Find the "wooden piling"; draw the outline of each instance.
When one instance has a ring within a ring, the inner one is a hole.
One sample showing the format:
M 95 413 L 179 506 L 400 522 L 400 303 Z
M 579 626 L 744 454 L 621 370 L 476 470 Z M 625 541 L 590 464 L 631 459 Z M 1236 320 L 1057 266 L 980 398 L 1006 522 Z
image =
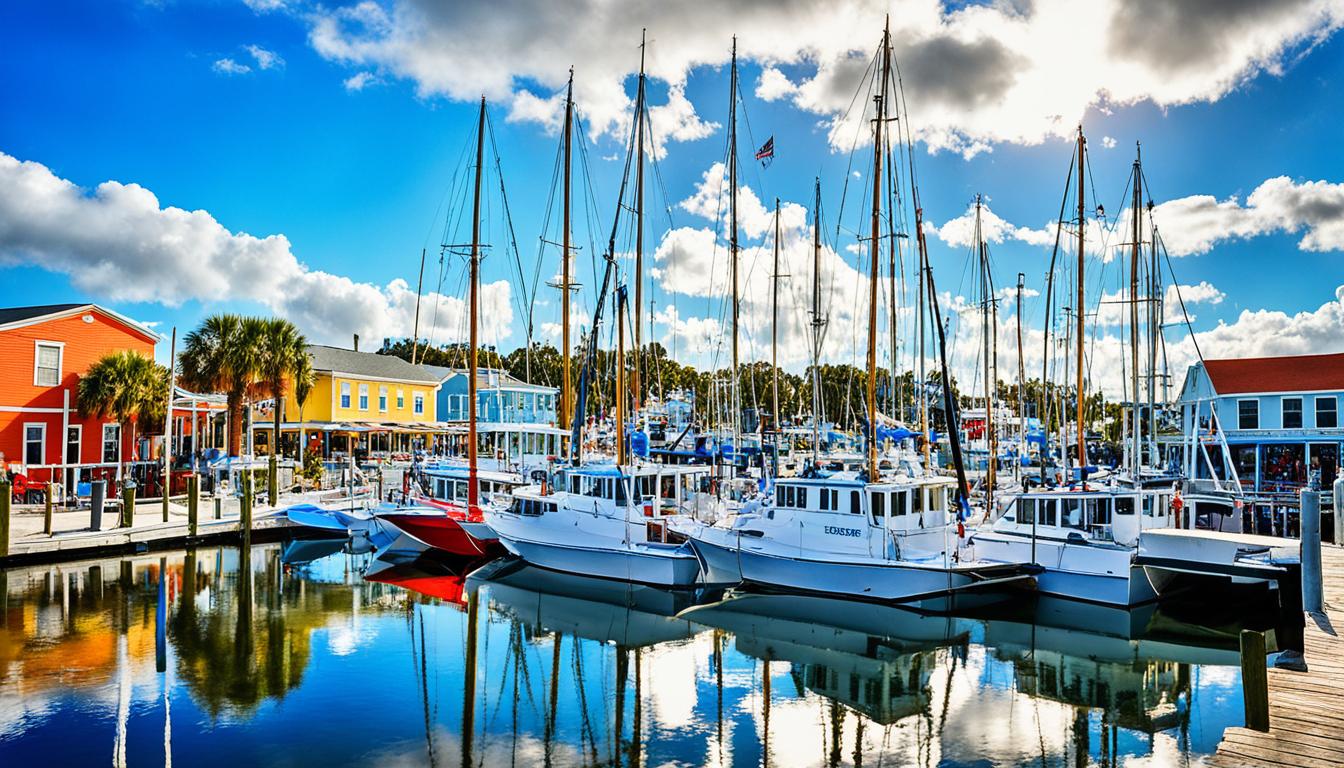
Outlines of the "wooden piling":
M 253 488 L 251 471 L 245 471 L 241 475 L 240 520 L 239 527 L 242 543 L 245 548 L 250 546 L 252 519 L 252 496 Z
M 122 490 L 122 499 L 121 522 L 122 527 L 128 528 L 133 527 L 133 517 L 135 505 L 136 492 L 135 485 L 131 482 L 124 482 Z
M 223 501 L 220 496 L 216 495 L 213 499 L 214 513 L 214 519 L 218 520 L 222 519 L 222 505 Z
M 1242 630 L 1240 636 L 1240 653 L 1245 717 L 1247 729 L 1263 732 L 1269 732 L 1269 707 L 1265 633 L 1252 630 Z
M 45 496 L 44 521 L 43 533 L 48 536 L 53 535 L 54 529 L 54 500 L 57 490 L 57 485 L 53 482 L 48 482 Z
M 278 502 L 278 455 L 273 451 L 268 462 L 268 503 L 272 508 L 276 506 Z M 278 438 L 276 438 L 276 445 L 278 448 Z
M 0 477 L 0 557 L 8 556 L 9 552 L 12 491 L 10 482 L 5 477 Z
M 198 534 L 199 510 L 199 476 L 193 472 L 187 476 L 188 535 L 194 539 Z

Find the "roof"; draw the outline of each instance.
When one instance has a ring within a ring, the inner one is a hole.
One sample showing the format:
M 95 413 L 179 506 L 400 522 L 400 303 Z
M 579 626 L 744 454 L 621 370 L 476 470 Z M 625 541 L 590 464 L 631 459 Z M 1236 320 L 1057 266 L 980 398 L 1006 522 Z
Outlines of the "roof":
M 159 335 L 144 325 L 107 308 L 94 304 L 82 303 L 55 304 L 0 308 L 0 331 L 33 324 L 58 317 L 77 314 L 81 312 L 96 312 L 114 320 L 154 342 L 158 341 Z
M 312 358 L 314 370 L 347 374 L 351 376 L 430 384 L 436 384 L 441 380 L 423 366 L 413 364 L 399 357 L 371 352 L 360 352 L 342 348 L 320 345 L 310 345 L 307 349 Z
M 477 384 L 479 389 L 504 389 L 543 392 L 556 392 L 558 388 L 534 384 L 519 379 L 500 369 L 480 368 L 477 373 Z M 439 381 L 445 381 L 456 376 L 466 376 L 468 370 L 464 369 L 439 366 L 426 365 L 422 366 L 436 375 Z
M 1226 395 L 1246 393 L 1297 392 L 1344 390 L 1344 353 L 1215 360 L 1204 360 L 1205 370 L 1217 394 Z

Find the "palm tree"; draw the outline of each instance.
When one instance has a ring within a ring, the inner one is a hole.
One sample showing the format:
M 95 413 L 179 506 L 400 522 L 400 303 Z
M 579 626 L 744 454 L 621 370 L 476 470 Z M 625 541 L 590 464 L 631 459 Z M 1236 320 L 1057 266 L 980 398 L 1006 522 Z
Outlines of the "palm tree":
M 264 321 L 258 369 L 260 383 L 274 400 L 274 423 L 269 471 L 269 500 L 273 506 L 277 500 L 277 477 L 284 395 L 288 386 L 293 385 L 297 404 L 302 406 L 311 390 L 314 380 L 311 358 L 308 353 L 306 339 L 290 321 L 277 318 Z
M 136 424 L 142 420 L 152 424 L 164 419 L 169 397 L 169 381 L 167 368 L 157 363 L 151 358 L 130 350 L 110 352 L 95 362 L 79 380 L 77 394 L 79 411 L 84 415 L 96 418 L 111 416 L 130 434 L 130 443 L 134 446 Z M 119 461 L 118 474 L 124 477 L 124 461 Z
M 186 335 L 183 350 L 179 357 L 179 373 L 183 386 L 199 392 L 218 392 L 226 395 L 230 456 L 238 456 L 241 452 L 244 404 L 247 400 L 261 391 L 261 359 L 267 321 L 257 318 L 247 318 L 232 314 L 221 314 L 206 318 L 199 327 Z

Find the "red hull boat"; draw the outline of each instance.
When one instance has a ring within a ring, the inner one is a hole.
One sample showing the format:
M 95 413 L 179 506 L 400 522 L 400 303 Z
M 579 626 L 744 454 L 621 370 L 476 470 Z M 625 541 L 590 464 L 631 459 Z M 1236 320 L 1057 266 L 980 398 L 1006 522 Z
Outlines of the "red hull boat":
M 460 506 L 456 507 L 457 514 L 450 508 L 440 503 L 434 506 L 444 510 L 444 514 L 437 514 L 413 511 L 380 513 L 378 517 L 427 545 L 450 554 L 467 556 L 494 555 L 502 552 L 502 547 L 493 536 L 488 537 L 483 533 L 488 530 L 480 521 L 481 517 L 478 511 L 475 521 L 460 519 L 470 517 L 464 514 Z M 473 532 L 468 532 L 463 525 L 464 521 Z

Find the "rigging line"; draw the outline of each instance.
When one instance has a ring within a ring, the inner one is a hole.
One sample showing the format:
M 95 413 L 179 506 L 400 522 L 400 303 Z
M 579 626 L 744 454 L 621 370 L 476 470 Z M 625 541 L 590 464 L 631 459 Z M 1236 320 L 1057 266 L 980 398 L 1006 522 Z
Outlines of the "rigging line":
M 504 176 L 492 119 L 487 109 L 486 120 L 492 153 L 495 163 L 495 169 L 501 195 L 502 207 L 509 240 L 509 248 L 512 252 L 523 295 L 519 300 L 519 310 L 527 319 L 526 333 L 529 350 L 533 339 L 534 308 L 536 296 L 536 283 L 535 278 L 530 289 L 522 264 L 504 181 Z M 536 274 L 540 273 L 540 260 L 537 259 Z
M 842 186 L 840 207 L 836 223 L 835 243 L 839 242 L 840 230 L 848 194 L 848 188 L 853 172 L 854 157 L 858 147 L 860 136 L 864 134 L 864 122 L 863 117 L 867 115 L 867 104 L 869 100 L 865 100 L 860 120 L 856 121 L 854 137 L 849 150 L 844 182 Z M 838 123 L 842 124 L 848 120 L 860 95 L 871 96 L 876 83 L 875 68 L 881 56 L 881 46 L 878 47 L 869 63 L 849 105 Z M 863 87 L 867 82 L 868 88 Z

